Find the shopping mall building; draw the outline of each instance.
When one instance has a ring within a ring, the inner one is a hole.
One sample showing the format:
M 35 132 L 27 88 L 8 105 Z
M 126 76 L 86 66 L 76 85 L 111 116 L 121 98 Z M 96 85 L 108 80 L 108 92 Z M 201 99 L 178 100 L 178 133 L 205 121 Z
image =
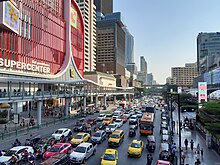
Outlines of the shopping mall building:
M 24 91 L 31 93 L 38 91 L 51 90 L 57 88 L 56 84 L 63 81 L 70 82 L 82 81 L 84 76 L 84 22 L 80 11 L 75 1 L 73 0 L 10 0 L 6 1 L 0 2 L 0 88 L 0 93 L 1 97 L 9 92 L 11 97 L 13 97 L 12 93 L 14 92 L 14 94 Z M 17 111 L 22 111 L 24 103 L 15 103 L 12 99 L 11 103 L 12 107 L 16 106 Z

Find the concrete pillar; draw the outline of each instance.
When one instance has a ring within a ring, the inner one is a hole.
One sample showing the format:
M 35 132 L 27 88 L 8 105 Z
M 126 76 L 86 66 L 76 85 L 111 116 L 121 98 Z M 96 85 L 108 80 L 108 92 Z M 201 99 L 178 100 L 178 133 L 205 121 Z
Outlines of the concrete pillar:
M 15 109 L 14 113 L 16 113 L 17 114 L 19 110 L 18 107 L 18 102 L 15 102 Z
M 114 104 L 115 104 L 117 100 L 116 99 L 116 95 L 112 96 L 114 97 Z
M 103 101 L 105 108 L 107 105 L 106 101 L 107 97 L 108 96 L 104 95 L 104 99 Z
M 83 100 L 83 111 L 86 112 L 86 97 L 84 97 Z
M 42 101 L 40 100 L 38 101 L 37 102 L 37 125 L 40 126 L 41 126 L 41 121 L 42 107 Z
M 90 103 L 93 103 L 93 96 L 91 95 Z
M 27 103 L 27 111 L 29 114 L 30 110 L 30 102 L 29 101 L 25 102 Z
M 15 102 L 14 105 L 14 113 L 18 113 L 18 114 L 22 112 L 23 110 L 23 103 L 21 102 Z
M 69 110 L 69 98 L 65 98 L 65 108 L 64 115 L 67 116 L 68 116 Z
M 98 96 L 96 96 L 95 99 L 95 106 L 97 109 L 98 105 Z

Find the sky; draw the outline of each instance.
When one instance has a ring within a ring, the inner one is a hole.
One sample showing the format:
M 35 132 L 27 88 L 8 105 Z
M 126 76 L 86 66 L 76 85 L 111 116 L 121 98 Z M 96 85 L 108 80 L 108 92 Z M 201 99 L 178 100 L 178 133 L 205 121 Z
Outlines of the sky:
M 166 78 L 171 76 L 171 67 L 179 66 L 183 66 L 187 63 L 196 62 L 196 38 L 199 32 L 220 32 L 220 0 L 114 0 L 114 12 L 122 12 L 122 20 L 135 39 L 135 62 L 139 70 L 140 56 L 143 55 L 148 63 L 148 72 L 153 74 L 155 80 L 159 83 L 163 84 L 166 82 Z

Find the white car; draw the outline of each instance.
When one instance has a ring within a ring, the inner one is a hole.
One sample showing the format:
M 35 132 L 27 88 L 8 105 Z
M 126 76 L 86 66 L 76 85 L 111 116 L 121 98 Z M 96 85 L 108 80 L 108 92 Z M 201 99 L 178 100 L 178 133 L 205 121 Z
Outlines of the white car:
M 123 120 L 121 119 L 117 119 L 114 121 L 114 125 L 115 123 L 119 129 L 123 124 Z
M 132 115 L 129 120 L 129 124 L 137 124 L 138 122 L 138 117 L 136 115 Z
M 68 136 L 72 135 L 71 129 L 67 128 L 61 128 L 57 130 L 52 134 L 52 138 L 53 136 L 56 140 L 60 140 L 61 136 L 67 137 Z
M 98 117 L 100 120 L 104 120 L 106 118 L 106 114 L 102 113 L 101 114 L 100 113 Z
M 124 115 L 125 116 L 128 118 L 130 118 L 131 114 L 130 112 L 125 112 Z
M 144 115 L 143 114 L 142 112 L 138 112 L 137 115 L 138 118 L 140 118 Z
M 95 154 L 96 150 L 96 146 L 98 145 L 94 145 L 93 147 L 92 143 L 82 143 L 78 145 L 70 155 L 70 161 L 73 163 L 82 163 L 84 164 L 86 160 L 90 158 L 91 156 Z
M 18 155 L 18 161 L 21 160 L 22 155 L 25 150 L 27 150 L 29 154 L 30 152 L 33 153 L 34 153 L 34 151 L 32 147 L 30 146 L 16 146 L 18 147 L 14 147 L 7 151 L 4 155 L 0 157 L 0 164 L 10 165 L 8 164 L 11 162 L 9 162 L 13 154 L 14 156 L 15 154 Z
M 113 123 L 111 124 L 109 124 L 105 131 L 107 132 L 105 133 L 111 133 L 115 131 L 117 129 L 117 125 Z

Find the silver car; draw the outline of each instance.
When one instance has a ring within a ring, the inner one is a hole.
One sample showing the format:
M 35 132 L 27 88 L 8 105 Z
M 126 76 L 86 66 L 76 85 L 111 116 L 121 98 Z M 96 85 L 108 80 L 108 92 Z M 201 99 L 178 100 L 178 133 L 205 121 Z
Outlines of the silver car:
M 102 130 L 98 130 L 100 131 L 96 131 L 91 138 L 91 142 L 94 143 L 102 143 L 106 138 L 106 132 Z

